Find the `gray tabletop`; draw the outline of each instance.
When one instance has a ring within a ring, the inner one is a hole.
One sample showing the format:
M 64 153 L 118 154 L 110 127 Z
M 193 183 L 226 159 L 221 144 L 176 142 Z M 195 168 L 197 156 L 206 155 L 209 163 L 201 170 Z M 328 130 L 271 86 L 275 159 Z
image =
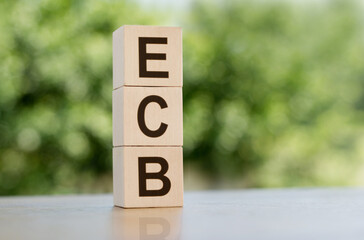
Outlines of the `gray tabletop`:
M 0 197 L 0 239 L 139 239 L 281 239 L 364 239 L 364 189 L 279 189 L 274 190 L 205 191 L 185 193 L 185 204 L 183 208 L 122 209 L 117 207 L 113 207 L 111 195 L 86 195 L 31 197 Z

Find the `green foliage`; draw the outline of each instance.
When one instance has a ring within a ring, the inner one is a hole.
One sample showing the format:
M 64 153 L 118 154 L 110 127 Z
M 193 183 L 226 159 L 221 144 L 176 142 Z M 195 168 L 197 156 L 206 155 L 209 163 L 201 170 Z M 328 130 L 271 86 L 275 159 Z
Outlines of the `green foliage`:
M 111 111 L 112 73 L 112 32 L 121 25 L 128 23 L 136 23 L 141 24 L 156 23 L 151 16 L 147 17 L 135 6 L 121 2 L 75 1 L 2 1 L 0 6 L 1 30 L 2 28 L 0 54 L 1 58 L 0 119 L 1 144 L 0 159 L 0 194 L 63 192 L 82 191 L 90 192 L 111 190 L 111 160 L 112 134 Z
M 313 2 L 245 1 L 211 2 L 195 2 L 180 24 L 184 30 L 184 146 L 185 162 L 209 180 L 207 187 L 259 187 L 363 184 L 364 104 L 364 60 L 362 4 L 349 1 Z M 112 31 L 124 24 L 142 24 L 155 25 L 176 22 L 171 13 L 155 14 L 129 2 L 115 1 L 69 1 L 59 0 L 35 1 L 0 1 L 0 8 L 0 117 L 0 195 L 111 191 L 111 151 Z
M 212 5 L 196 4 L 190 18 L 191 23 L 185 28 L 186 35 L 185 52 L 185 158 L 197 163 L 209 173 L 217 186 L 254 186 L 271 187 L 313 185 L 338 185 L 363 183 L 363 102 L 364 61 L 362 55 L 364 49 L 363 42 L 363 31 L 362 6 L 349 1 L 294 3 L 265 1 L 261 2 L 233 2 Z M 235 179 L 235 184 L 231 183 L 230 179 Z

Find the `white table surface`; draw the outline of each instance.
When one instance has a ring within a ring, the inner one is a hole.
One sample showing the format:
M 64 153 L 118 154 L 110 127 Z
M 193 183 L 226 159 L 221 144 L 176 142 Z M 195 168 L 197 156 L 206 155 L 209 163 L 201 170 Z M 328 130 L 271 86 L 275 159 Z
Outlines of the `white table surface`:
M 300 239 L 305 240 L 322 239 L 364 239 L 364 189 L 329 188 L 331 189 L 291 189 L 257 190 L 215 191 L 185 192 L 183 208 L 124 209 L 113 206 L 112 195 L 83 195 L 31 197 L 0 197 L 0 240 L 21 239 L 75 239 L 79 240 L 104 239 L 204 239 L 212 240 L 217 239 Z

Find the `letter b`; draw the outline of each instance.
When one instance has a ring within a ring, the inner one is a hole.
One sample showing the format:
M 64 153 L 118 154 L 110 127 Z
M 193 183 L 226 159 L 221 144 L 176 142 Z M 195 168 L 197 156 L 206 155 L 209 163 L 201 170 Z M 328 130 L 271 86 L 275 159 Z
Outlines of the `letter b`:
M 171 183 L 169 179 L 164 175 L 167 173 L 168 169 L 169 168 L 168 163 L 164 158 L 160 157 L 139 157 L 138 159 L 139 171 L 139 196 L 143 197 L 150 196 L 162 196 L 166 195 L 169 191 L 171 187 Z M 157 179 L 162 181 L 163 185 L 162 189 L 156 190 L 147 190 L 147 179 Z M 146 171 L 146 164 L 150 163 L 156 163 L 160 165 L 162 169 L 158 172 L 148 173 Z

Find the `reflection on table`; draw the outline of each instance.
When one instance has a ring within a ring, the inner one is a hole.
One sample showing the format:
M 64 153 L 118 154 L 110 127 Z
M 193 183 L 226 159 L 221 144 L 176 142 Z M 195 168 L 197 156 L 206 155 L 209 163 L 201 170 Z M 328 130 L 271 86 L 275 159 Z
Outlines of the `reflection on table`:
M 180 239 L 181 226 L 182 220 L 182 208 L 157 208 L 135 209 L 125 209 L 117 207 L 114 207 L 112 211 L 112 231 L 114 239 L 119 239 L 142 240 Z

